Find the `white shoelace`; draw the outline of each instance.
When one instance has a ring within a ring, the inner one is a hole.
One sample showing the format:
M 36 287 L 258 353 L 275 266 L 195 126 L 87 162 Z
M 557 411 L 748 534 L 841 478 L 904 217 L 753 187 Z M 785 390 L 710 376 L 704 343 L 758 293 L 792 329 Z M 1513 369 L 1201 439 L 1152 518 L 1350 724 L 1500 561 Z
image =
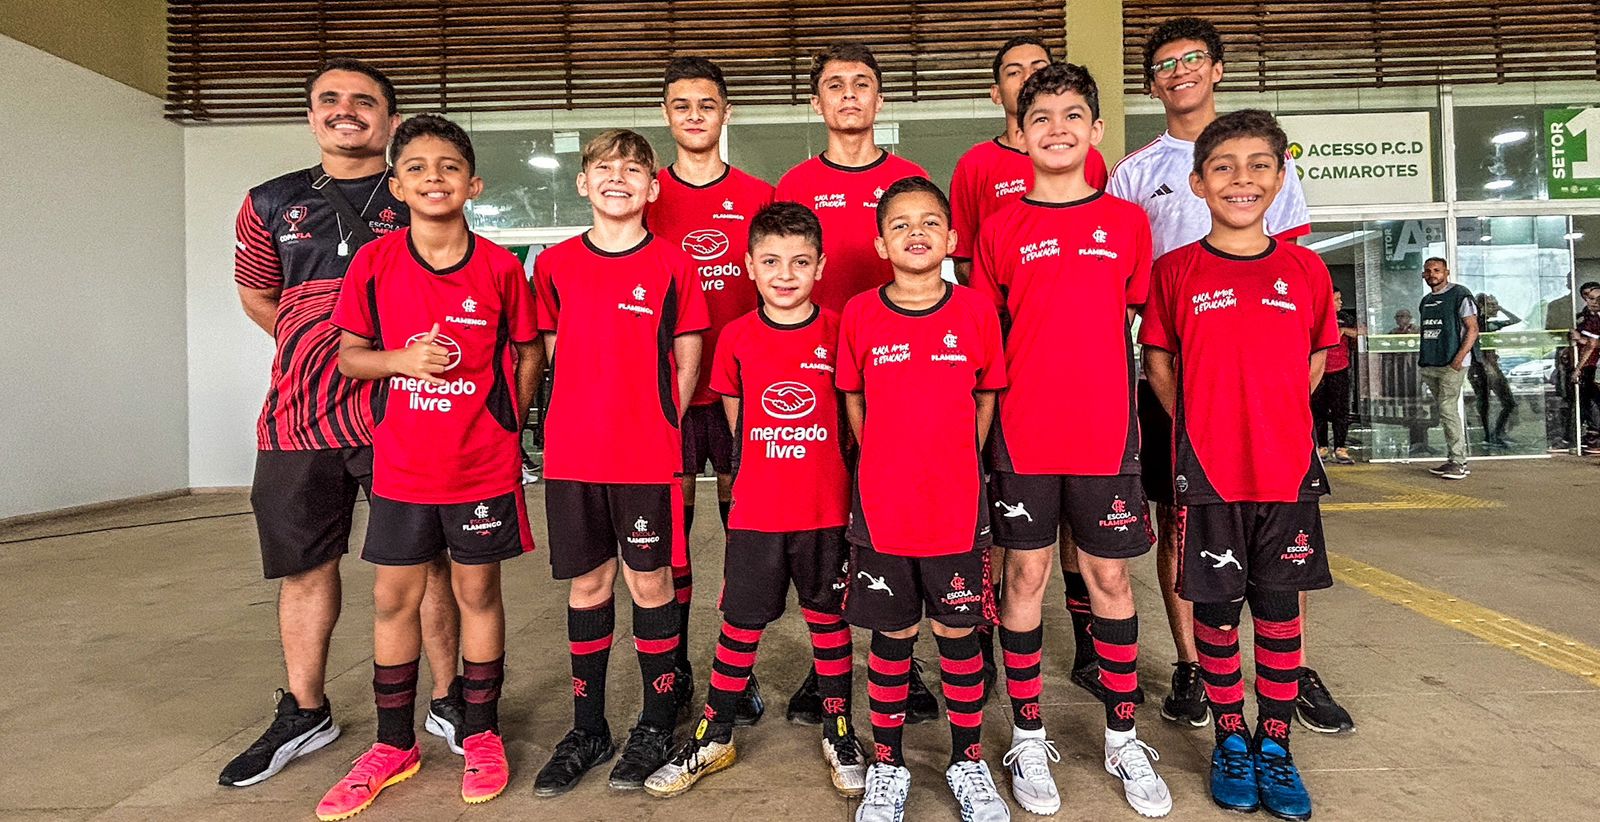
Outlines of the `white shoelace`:
M 1003 766 L 1010 768 L 1014 763 L 1019 763 L 1023 778 L 1029 781 L 1036 781 L 1050 777 L 1047 762 L 1060 762 L 1060 756 L 1052 740 L 1037 738 L 1028 738 L 1020 741 L 1005 754 L 1002 760 Z
M 1132 781 L 1139 782 L 1151 781 L 1157 778 L 1151 762 L 1160 760 L 1160 754 L 1149 745 L 1138 739 L 1134 739 L 1114 750 L 1114 755 L 1117 762 Z
M 898 769 L 887 767 L 882 768 L 874 767 L 869 769 L 867 783 L 863 803 L 867 805 L 888 805 L 895 804 L 894 795 L 898 792 L 896 786 L 901 781 Z
M 958 778 L 953 781 L 952 789 L 963 805 L 973 802 L 993 802 L 1000 801 L 997 790 L 981 764 L 977 762 L 965 761 L 952 766 Z

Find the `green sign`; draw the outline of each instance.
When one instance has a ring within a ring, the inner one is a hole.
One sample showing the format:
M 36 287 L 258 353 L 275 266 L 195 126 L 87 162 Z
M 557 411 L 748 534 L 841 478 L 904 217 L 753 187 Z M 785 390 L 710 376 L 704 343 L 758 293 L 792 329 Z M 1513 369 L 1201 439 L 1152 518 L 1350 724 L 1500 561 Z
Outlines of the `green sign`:
M 1600 108 L 1562 108 L 1544 110 L 1544 130 L 1547 162 L 1548 194 L 1553 199 L 1577 199 L 1600 198 L 1600 145 L 1591 152 L 1589 144 L 1591 135 L 1600 135 Z

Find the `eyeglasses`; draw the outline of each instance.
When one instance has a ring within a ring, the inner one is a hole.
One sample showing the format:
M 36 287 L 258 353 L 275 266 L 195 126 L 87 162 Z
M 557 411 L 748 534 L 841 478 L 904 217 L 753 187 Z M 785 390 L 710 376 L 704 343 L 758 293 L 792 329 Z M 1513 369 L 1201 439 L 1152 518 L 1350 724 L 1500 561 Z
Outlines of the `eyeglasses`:
M 1194 50 L 1175 58 L 1169 58 L 1148 66 L 1150 70 L 1156 77 L 1165 77 L 1173 75 L 1181 64 L 1185 69 L 1195 69 L 1212 56 L 1208 52 L 1201 50 Z

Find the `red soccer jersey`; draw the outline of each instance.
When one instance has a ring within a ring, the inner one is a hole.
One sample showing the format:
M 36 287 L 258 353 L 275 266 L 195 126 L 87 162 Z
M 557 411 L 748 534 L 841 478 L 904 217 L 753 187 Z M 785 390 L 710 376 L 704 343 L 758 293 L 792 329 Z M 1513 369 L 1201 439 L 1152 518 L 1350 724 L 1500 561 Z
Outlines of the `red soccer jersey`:
M 409 503 L 446 504 L 486 499 L 513 491 L 521 484 L 519 438 L 524 409 L 516 407 L 514 343 L 536 340 L 534 303 L 520 262 L 511 252 L 470 233 L 467 255 L 460 263 L 443 270 L 432 269 L 411 246 L 409 229 L 399 230 L 366 245 L 356 254 L 343 281 L 331 322 L 340 329 L 376 341 L 378 348 L 398 351 L 439 324 L 437 343 L 449 351 L 449 363 L 440 378 L 449 382 L 438 387 L 399 374 L 382 381 L 388 394 L 374 438 L 373 494 L 389 499 Z
M 545 419 L 544 473 L 550 478 L 598 483 L 671 483 L 682 468 L 679 409 L 674 337 L 703 331 L 708 325 L 706 301 L 691 260 L 676 247 L 650 233 L 634 249 L 610 253 L 592 246 L 586 233 L 550 247 L 535 258 L 534 281 L 540 331 L 556 333 L 551 396 Z
M 1031 158 L 1022 150 L 1006 147 L 995 138 L 975 145 L 960 158 L 954 171 L 949 191 L 952 213 L 952 226 L 957 231 L 956 248 L 952 258 L 966 260 L 972 259 L 982 224 L 1004 206 L 1021 198 L 1034 184 L 1034 168 Z M 1107 166 L 1100 152 L 1091 145 L 1085 158 L 1084 173 L 1086 181 L 1097 190 L 1104 191 L 1108 178 Z
M 852 539 L 869 533 L 872 548 L 883 553 L 919 557 L 946 555 L 972 550 L 979 528 L 981 484 L 978 456 L 974 391 L 1002 389 L 1007 382 L 998 316 L 982 295 L 964 286 L 947 285 L 947 295 L 932 308 L 914 312 L 892 305 L 883 288 L 861 294 L 850 301 L 841 320 L 837 385 L 844 392 L 864 392 L 867 406 L 856 482 L 864 523 L 852 523 Z
M 780 533 L 840 527 L 848 518 L 848 485 L 840 437 L 840 407 L 834 382 L 839 316 L 817 307 L 809 320 L 793 325 L 776 324 L 759 309 L 734 320 L 724 331 L 716 353 L 711 386 L 717 393 L 740 399 L 739 459 L 728 528 Z
M 1225 254 L 1200 241 L 1178 248 L 1155 262 L 1150 300 L 1143 315 L 1140 342 L 1175 354 L 1179 393 L 1174 425 L 1175 490 L 1180 505 L 1241 502 L 1289 502 L 1309 500 L 1328 492 L 1327 480 L 1315 452 L 1310 404 L 1309 359 L 1312 353 L 1340 343 L 1329 272 L 1315 252 L 1290 243 L 1271 241 L 1266 252 L 1248 259 Z
M 823 251 L 828 259 L 822 276 L 810 298 L 822 307 L 838 312 L 857 294 L 885 284 L 893 279 L 893 270 L 888 261 L 879 257 L 874 242 L 878 235 L 876 208 L 882 193 L 894 183 L 906 177 L 928 175 L 921 166 L 886 151 L 879 159 L 865 166 L 850 167 L 834 164 L 821 155 L 800 163 L 785 174 L 777 186 L 776 199 L 800 203 L 811 209 L 818 217 L 823 229 Z
M 1147 218 L 1139 206 L 1099 193 L 1074 203 L 1046 204 L 1024 199 L 1001 208 L 981 229 L 972 270 L 972 285 L 1011 319 L 1006 344 L 1008 388 L 1000 395 L 993 453 L 997 469 L 1023 474 L 1112 475 L 1137 472 L 1139 436 L 1135 406 L 1133 346 L 1127 309 L 1144 305 L 1149 287 L 1151 239 Z
M 647 222 L 651 230 L 667 242 L 678 244 L 695 262 L 708 307 L 709 325 L 703 334 L 702 362 L 697 386 L 690 405 L 704 405 L 719 401 L 709 385 L 717 336 L 728 323 L 752 310 L 761 303 L 753 282 L 744 267 L 750 221 L 759 210 L 773 201 L 773 187 L 764 181 L 728 166 L 720 179 L 699 187 L 680 180 L 669 166 L 659 171 L 660 195 L 647 209 Z

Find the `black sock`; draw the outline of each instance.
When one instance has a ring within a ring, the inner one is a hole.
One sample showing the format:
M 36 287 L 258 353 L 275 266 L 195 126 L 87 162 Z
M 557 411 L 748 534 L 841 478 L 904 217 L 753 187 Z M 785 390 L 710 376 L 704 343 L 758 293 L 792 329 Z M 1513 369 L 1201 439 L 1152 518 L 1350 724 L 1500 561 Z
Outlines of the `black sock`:
M 688 638 L 693 588 L 693 575 L 686 552 L 685 565 L 672 567 L 672 574 L 675 601 L 678 607 L 677 613 L 679 642 L 674 655 L 674 662 L 676 669 L 685 675 L 692 677 L 692 665 L 689 657 Z
M 674 601 L 654 608 L 646 608 L 633 604 L 633 629 L 644 694 L 640 723 L 657 728 L 672 729 L 676 715 L 675 670 L 676 651 L 681 643 L 678 632 L 678 606 Z
M 377 741 L 406 751 L 415 746 L 414 712 L 419 668 L 419 658 L 409 662 L 392 666 L 374 664 L 373 686 L 378 717 Z
M 1089 593 L 1083 575 L 1064 569 L 1066 604 L 1073 628 L 1074 654 L 1072 669 L 1077 670 L 1097 660 L 1091 636 L 1091 626 L 1093 619 L 1089 603 Z
M 718 500 L 720 518 L 725 532 L 727 528 L 732 503 L 731 500 Z
M 568 628 L 571 663 L 575 727 L 597 734 L 610 734 L 605 711 L 606 677 L 614 631 L 615 608 L 613 600 L 608 600 L 600 606 L 583 609 L 568 608 Z
M 504 654 L 497 659 L 489 662 L 474 662 L 463 659 L 462 694 L 465 703 L 463 739 L 489 730 L 499 734 L 498 719 L 498 706 L 504 675 Z
M 951 748 L 950 763 L 982 760 L 981 736 L 984 699 L 984 687 L 978 638 L 973 632 L 960 637 L 935 636 L 941 659 L 941 673 L 942 687 L 951 734 Z

